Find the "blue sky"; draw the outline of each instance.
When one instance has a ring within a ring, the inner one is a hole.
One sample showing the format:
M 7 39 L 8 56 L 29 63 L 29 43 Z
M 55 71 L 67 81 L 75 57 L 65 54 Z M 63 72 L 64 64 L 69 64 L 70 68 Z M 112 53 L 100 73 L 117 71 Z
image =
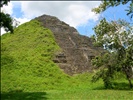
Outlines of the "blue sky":
M 6 11 L 19 21 L 22 23 L 26 22 L 30 20 L 43 14 L 45 14 L 52 15 L 57 17 L 61 20 L 76 28 L 80 34 L 88 36 L 90 36 L 94 34 L 94 32 L 92 29 L 99 21 L 102 17 L 108 18 L 107 19 L 108 21 L 112 20 L 116 20 L 120 18 L 125 20 L 130 21 L 128 16 L 125 14 L 127 13 L 125 10 L 129 4 L 129 3 L 126 5 L 122 5 L 115 7 L 111 7 L 101 14 L 93 14 L 95 13 L 91 12 L 91 9 L 97 6 L 102 2 L 98 1 L 73 1 L 75 2 L 69 1 L 63 1 L 65 2 L 57 1 L 56 2 L 50 1 L 42 1 L 38 2 L 28 1 L 14 1 L 7 5 L 4 10 Z
M 22 18 L 23 12 L 21 11 L 21 7 L 19 3 L 18 5 L 13 7 L 13 14 L 11 14 L 17 18 Z
M 109 8 L 104 12 L 99 16 L 101 16 L 98 21 L 95 22 L 91 20 L 88 20 L 91 22 L 89 23 L 85 26 L 84 27 L 82 26 L 77 27 L 77 29 L 81 35 L 82 34 L 85 35 L 90 36 L 94 34 L 94 32 L 92 28 L 96 26 L 96 25 L 99 21 L 100 19 L 104 17 L 109 21 L 114 20 L 123 19 L 129 22 L 131 21 L 129 16 L 125 15 L 127 14 L 127 11 L 125 11 L 129 5 L 131 3 L 127 3 L 129 4 L 123 5 L 122 4 L 116 7 L 111 7 Z

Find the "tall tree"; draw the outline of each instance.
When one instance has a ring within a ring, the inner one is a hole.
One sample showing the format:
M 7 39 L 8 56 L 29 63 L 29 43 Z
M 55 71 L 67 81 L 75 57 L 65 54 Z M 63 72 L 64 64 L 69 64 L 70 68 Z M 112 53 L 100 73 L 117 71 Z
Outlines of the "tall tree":
M 131 80 L 131 79 L 133 76 L 133 29 L 132 25 L 124 20 L 119 19 L 118 21 L 113 21 L 109 22 L 104 18 L 103 18 L 98 25 L 95 26 L 94 29 L 96 35 L 93 37 L 95 41 L 95 45 L 100 46 L 101 46 L 108 51 L 106 54 L 101 54 L 103 55 L 99 56 L 92 60 L 92 64 L 98 69 L 97 73 L 93 76 L 92 81 L 95 82 L 100 78 L 102 78 L 104 82 L 104 84 L 106 88 L 110 88 L 112 87 L 111 80 L 117 72 L 121 72 L 125 74 L 131 89 L 133 86 Z M 111 3 L 113 1 L 105 1 L 102 3 L 106 2 L 110 2 Z M 97 9 L 102 9 L 100 4 L 100 7 L 96 8 Z M 125 5 L 128 1 L 125 0 Z M 103 9 L 106 9 L 105 6 Z M 114 0 L 113 2 L 115 2 Z M 116 1 L 117 3 L 117 0 Z

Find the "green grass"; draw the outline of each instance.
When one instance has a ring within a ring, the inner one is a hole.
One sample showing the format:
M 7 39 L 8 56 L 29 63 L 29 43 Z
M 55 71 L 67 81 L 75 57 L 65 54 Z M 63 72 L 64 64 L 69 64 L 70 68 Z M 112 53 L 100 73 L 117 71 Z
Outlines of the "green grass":
M 133 98 L 133 91 L 122 91 L 106 90 L 78 90 L 74 91 L 64 91 L 48 92 L 47 96 L 45 96 L 49 99 L 47 100 L 132 100 Z
M 58 90 L 55 91 L 55 90 L 43 92 L 18 92 L 6 93 L 2 93 L 1 98 L 1 100 L 132 100 L 133 98 L 133 91 L 128 91 L 122 90 L 124 91 L 116 90 L 88 90 L 82 89 L 84 90 L 66 90 L 62 91 Z
M 8 92 L 14 90 L 21 90 L 26 92 L 29 91 L 41 91 L 49 89 L 54 89 L 57 85 L 62 83 L 62 81 L 70 79 L 69 78 L 69 76 L 65 74 L 60 69 L 52 60 L 54 53 L 55 53 L 61 50 L 55 41 L 54 37 L 51 31 L 50 30 L 43 27 L 41 25 L 37 20 L 33 20 L 20 26 L 14 30 L 14 34 L 12 34 L 8 33 L 1 36 L 1 88 L 2 86 L 1 91 L 6 92 Z
M 114 90 L 108 90 L 104 89 L 104 85 L 102 81 L 103 80 L 100 80 L 96 83 L 91 83 L 90 81 L 93 74 L 94 73 L 87 73 L 79 74 L 72 76 L 70 76 L 64 73 L 52 60 L 54 56 L 54 54 L 60 51 L 61 51 L 61 49 L 57 44 L 53 35 L 51 31 L 41 26 L 41 23 L 36 20 L 31 21 L 21 25 L 17 28 L 14 30 L 14 34 L 12 34 L 8 33 L 1 36 L 1 95 L 1 99 L 4 100 L 132 100 L 133 98 L 133 91 L 129 89 L 128 82 L 119 75 L 115 78 L 120 80 L 114 80 Z

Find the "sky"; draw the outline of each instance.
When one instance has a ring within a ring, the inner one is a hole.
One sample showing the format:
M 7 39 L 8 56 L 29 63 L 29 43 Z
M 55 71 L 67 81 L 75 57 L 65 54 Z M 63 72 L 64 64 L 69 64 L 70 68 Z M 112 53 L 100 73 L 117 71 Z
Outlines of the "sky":
M 65 22 L 71 26 L 75 27 L 81 35 L 83 35 L 90 36 L 94 34 L 94 32 L 92 28 L 96 26 L 95 25 L 104 17 L 107 18 L 108 21 L 115 20 L 119 19 L 120 18 L 130 21 L 128 16 L 125 14 L 127 13 L 125 10 L 129 4 L 123 6 L 123 5 L 118 6 L 116 7 L 112 7 L 108 9 L 103 13 L 99 14 L 95 14 L 95 13 L 91 11 L 94 8 L 99 6 L 101 2 L 102 1 L 11 1 L 8 5 L 3 7 L 1 10 L 2 11 L 9 14 L 14 18 L 20 22 L 20 24 L 27 22 L 34 18 L 42 15 L 45 14 L 54 16 Z M 1 34 L 5 33 L 4 29 L 1 29 Z

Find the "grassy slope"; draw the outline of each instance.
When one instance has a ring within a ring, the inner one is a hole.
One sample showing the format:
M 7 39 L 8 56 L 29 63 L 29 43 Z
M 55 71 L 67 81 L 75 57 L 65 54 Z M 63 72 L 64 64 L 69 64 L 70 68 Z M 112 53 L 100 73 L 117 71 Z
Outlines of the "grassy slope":
M 52 58 L 54 54 L 55 53 L 61 50 L 57 44 L 56 43 L 53 35 L 51 31 L 50 30 L 43 27 L 41 25 L 37 20 L 33 20 L 31 21 L 26 23 L 20 26 L 14 30 L 14 34 L 12 34 L 8 33 L 1 36 L 1 82 L 2 92 L 18 91 L 29 92 L 37 91 L 41 92 L 41 91 L 57 89 L 59 90 L 72 89 L 83 89 L 85 88 L 92 89 L 94 86 L 93 84 L 89 82 L 91 78 L 90 74 L 85 74 L 72 77 L 65 74 L 56 64 L 52 62 Z M 99 84 L 98 82 L 95 86 Z M 92 85 L 87 85 L 90 84 Z
M 103 84 L 101 80 L 94 84 L 90 82 L 92 74 L 86 73 L 80 75 L 76 75 L 72 77 L 67 75 L 63 73 L 57 65 L 53 63 L 51 59 L 52 59 L 54 53 L 59 51 L 60 49 L 58 45 L 56 43 L 53 35 L 51 31 L 42 27 L 41 26 L 39 22 L 35 20 L 33 20 L 20 26 L 16 29 L 15 30 L 14 34 L 12 34 L 8 33 L 1 36 L 1 70 L 1 82 L 2 100 L 12 100 L 10 99 L 17 100 L 35 100 L 40 99 L 44 100 L 48 99 L 53 100 L 70 100 L 68 99 L 75 100 L 97 100 L 97 99 L 101 100 L 105 99 L 106 100 L 120 100 L 126 98 L 126 100 L 130 100 L 132 98 L 132 91 L 125 91 L 105 90 L 101 90 L 99 89 L 103 89 Z M 123 83 L 125 84 L 121 84 L 121 87 L 129 88 L 128 87 L 127 81 L 121 79 L 121 81 L 117 81 Z
M 33 20 L 20 26 L 16 29 L 15 28 L 14 34 L 4 34 L 1 38 L 1 59 L 2 57 L 1 66 L 1 74 L 2 82 L 1 80 L 2 91 L 11 91 L 15 90 L 32 91 L 42 91 L 46 89 L 52 89 L 60 83 L 65 79 L 65 80 L 69 79 L 69 76 L 68 76 L 61 71 L 57 65 L 53 63 L 51 59 L 55 52 L 56 52 L 60 49 L 58 45 L 56 43 L 53 35 L 51 31 L 42 27 L 41 27 L 39 22 L 35 20 Z

